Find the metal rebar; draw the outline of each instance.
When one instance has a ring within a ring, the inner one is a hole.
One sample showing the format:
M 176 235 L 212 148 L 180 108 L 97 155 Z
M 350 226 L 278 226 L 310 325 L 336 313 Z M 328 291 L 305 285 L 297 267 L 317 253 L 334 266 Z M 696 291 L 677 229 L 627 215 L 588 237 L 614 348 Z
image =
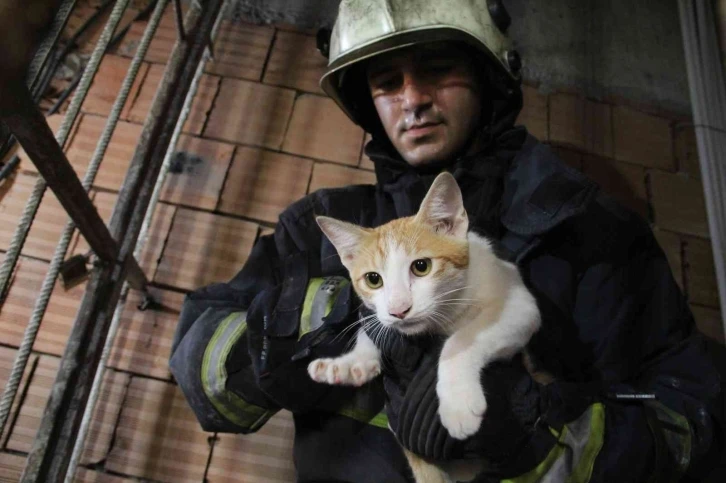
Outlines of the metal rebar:
M 112 315 L 120 296 L 127 265 L 117 264 L 113 266 L 102 266 L 92 274 L 66 347 L 55 382 L 21 480 L 25 483 L 38 481 L 59 482 L 64 480 L 80 424 L 107 337 Z M 119 260 L 132 260 L 135 247 L 162 164 L 194 76 L 205 49 L 208 36 L 219 14 L 222 0 L 207 0 L 201 12 L 191 8 L 187 16 L 188 33 L 186 42 L 177 41 L 144 126 L 142 135 L 126 175 L 110 224 L 111 232 L 120 243 Z
M 56 136 L 58 142 L 61 147 L 65 144 L 71 128 L 76 119 L 94 76 L 113 32 L 116 28 L 130 0 L 118 0 L 90 58 L 80 82 L 80 86 L 70 104 L 69 108 Z M 0 296 L 4 300 L 8 282 L 16 264 L 19 255 L 46 188 L 46 182 L 40 178 L 36 183 L 22 214 L 0 269 Z M 13 365 L 11 373 L 0 401 L 0 434 L 4 431 L 12 404 L 14 399 L 37 333 L 42 315 L 38 316 L 34 313 L 26 329 L 24 337 Z M 39 298 L 49 297 L 52 286 L 49 291 L 42 291 Z
M 111 353 L 125 307 L 130 285 L 124 284 L 119 302 L 115 309 L 106 342 L 104 346 L 81 424 L 76 440 L 66 476 L 65 483 L 71 483 L 81 459 L 92 421 L 93 413 L 99 398 L 106 366 Z M 185 123 L 191 110 L 192 103 L 198 88 L 207 63 L 211 57 L 211 51 L 208 47 L 197 69 L 178 120 L 156 182 L 134 251 L 134 257 L 139 259 L 149 234 L 154 212 L 160 198 L 169 168 Z M 211 40 L 215 38 L 225 12 L 230 2 L 226 0 L 221 9 L 222 14 L 218 17 L 210 35 Z
M 181 4 L 180 0 L 174 0 L 174 7 L 176 20 L 176 24 L 178 36 L 181 41 L 184 41 L 186 36 L 185 31 L 182 14 Z

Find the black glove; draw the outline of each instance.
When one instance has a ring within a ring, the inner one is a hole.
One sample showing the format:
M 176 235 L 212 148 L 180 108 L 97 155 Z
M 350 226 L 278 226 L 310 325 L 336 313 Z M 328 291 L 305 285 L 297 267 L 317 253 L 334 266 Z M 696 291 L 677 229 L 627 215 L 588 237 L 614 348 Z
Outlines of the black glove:
M 326 385 L 314 382 L 307 373 L 307 364 L 315 358 L 337 356 L 345 353 L 349 340 L 339 335 L 341 330 L 355 314 L 351 309 L 353 302 L 352 294 L 348 286 L 342 289 L 329 315 L 323 319 L 323 326 L 312 331 L 299 338 L 302 303 L 289 293 L 294 292 L 288 287 L 278 286 L 262 291 L 254 300 L 247 311 L 248 347 L 258 385 L 272 401 L 280 407 L 294 411 L 304 411 L 317 407 L 324 398 L 338 399 L 349 398 L 352 388 Z
M 487 469 L 503 477 L 514 476 L 532 468 L 545 458 L 555 441 L 547 426 L 559 428 L 565 423 L 576 419 L 591 404 L 599 398 L 600 390 L 598 385 L 555 383 L 543 386 L 534 381 L 525 368 L 519 356 L 510 361 L 492 363 L 482 371 L 482 383 L 487 399 L 487 410 L 477 433 L 462 442 L 452 438 L 442 424 L 438 415 L 438 398 L 436 394 L 437 357 L 429 357 L 424 360 L 402 396 L 397 399 L 391 397 L 389 405 L 389 420 L 395 421 L 394 431 L 404 447 L 432 460 L 446 460 L 464 458 L 483 458 L 488 462 Z

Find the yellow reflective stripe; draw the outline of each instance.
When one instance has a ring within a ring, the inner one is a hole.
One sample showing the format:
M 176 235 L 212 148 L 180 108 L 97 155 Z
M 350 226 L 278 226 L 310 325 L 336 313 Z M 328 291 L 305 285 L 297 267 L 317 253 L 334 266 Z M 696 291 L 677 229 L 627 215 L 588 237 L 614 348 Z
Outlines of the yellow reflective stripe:
M 596 459 L 600 452 L 604 443 L 605 421 L 605 409 L 602 403 L 597 403 L 590 406 L 586 412 L 580 417 L 589 417 L 589 423 L 585 426 L 576 424 L 580 419 L 564 427 L 559 433 L 550 427 L 550 432 L 557 437 L 557 441 L 545 459 L 535 468 L 527 473 L 510 479 L 502 480 L 503 483 L 533 483 L 541 481 L 564 481 L 568 483 L 585 483 L 590 480 Z M 573 468 L 567 468 L 568 460 L 559 460 L 563 458 L 570 458 L 579 453 L 577 461 L 572 462 Z M 576 448 L 572 447 L 586 435 L 587 440 L 584 446 Z M 579 426 L 581 434 L 576 434 Z M 582 430 L 587 429 L 587 434 Z
M 201 377 L 205 394 L 214 407 L 227 419 L 238 426 L 254 431 L 265 423 L 275 412 L 249 403 L 235 394 L 226 389 L 227 374 L 225 363 L 232 349 L 246 330 L 246 322 L 238 319 L 243 315 L 240 311 L 229 315 L 218 326 L 208 344 L 204 354 Z M 236 326 L 229 327 L 236 321 Z
M 502 480 L 502 483 L 537 483 L 551 468 L 557 459 L 561 457 L 565 451 L 565 445 L 561 443 L 567 431 L 565 426 L 560 434 L 560 438 L 544 460 L 539 465 L 529 472 L 514 478 Z
M 311 331 L 311 316 L 314 298 L 318 290 L 325 280 L 324 278 L 312 278 L 308 285 L 306 295 L 304 301 L 299 333 L 299 338 Z
M 661 427 L 665 441 L 678 468 L 672 480 L 677 481 L 686 471 L 690 463 L 692 440 L 691 430 L 688 421 L 684 416 L 661 403 L 657 401 L 645 403 L 654 409 L 657 417 L 661 423 Z
M 379 427 L 384 428 L 388 428 L 389 424 L 389 422 L 387 416 L 385 412 L 381 412 L 368 422 L 368 424 Z
M 382 428 L 388 428 L 388 418 L 384 411 L 373 416 L 368 412 L 362 410 L 358 410 L 352 407 L 345 407 L 337 411 L 337 414 L 348 417 L 357 421 Z
M 602 403 L 595 403 L 590 408 L 592 412 L 590 423 L 590 435 L 580 458 L 567 481 L 569 483 L 573 483 L 588 482 L 591 477 L 595 461 L 604 443 L 605 423 L 605 409 Z

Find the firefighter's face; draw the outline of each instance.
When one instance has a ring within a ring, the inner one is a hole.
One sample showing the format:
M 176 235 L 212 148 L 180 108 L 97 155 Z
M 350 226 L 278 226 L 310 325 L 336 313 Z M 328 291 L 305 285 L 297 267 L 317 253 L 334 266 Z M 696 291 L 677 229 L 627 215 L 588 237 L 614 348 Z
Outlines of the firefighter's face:
M 371 95 L 382 124 L 392 144 L 406 161 L 413 166 L 419 166 L 444 162 L 477 149 L 476 142 L 472 142 L 474 132 L 478 132 L 482 108 L 481 86 L 472 68 L 472 59 L 454 44 L 442 43 L 433 43 L 395 51 L 375 57 L 368 64 L 366 72 Z

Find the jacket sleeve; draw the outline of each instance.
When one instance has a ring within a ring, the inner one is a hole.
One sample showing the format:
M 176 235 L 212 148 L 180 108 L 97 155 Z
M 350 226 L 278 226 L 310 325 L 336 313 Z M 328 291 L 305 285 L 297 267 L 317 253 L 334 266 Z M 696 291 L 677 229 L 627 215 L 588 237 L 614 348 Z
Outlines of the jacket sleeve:
M 208 414 L 217 415 L 207 427 L 222 431 L 219 420 L 239 419 L 240 407 L 251 416 L 236 427 L 244 426 L 247 431 L 257 429 L 270 412 L 282 408 L 296 411 L 310 410 L 343 390 L 315 383 L 307 375 L 306 367 L 311 357 L 344 352 L 346 337 L 333 337 L 337 328 L 353 311 L 352 292 L 332 245 L 324 241 L 320 230 L 315 221 L 315 214 L 328 213 L 327 204 L 314 194 L 290 206 L 281 216 L 273 235 L 259 237 L 241 271 L 228 283 L 217 283 L 198 289 L 186 297 L 172 346 L 171 370 L 203 426 Z
M 612 239 L 603 235 L 605 249 L 595 250 L 586 266 L 577 275 L 573 316 L 579 337 L 593 354 L 593 364 L 600 380 L 606 383 L 603 417 L 597 425 L 589 414 L 590 437 L 601 438 L 590 450 L 600 446 L 592 468 L 592 481 L 672 481 L 683 475 L 698 477 L 712 468 L 724 446 L 723 406 L 721 379 L 709 356 L 706 341 L 697 331 L 688 304 L 674 280 L 664 255 L 646 224 L 625 215 L 628 223 L 613 223 Z M 654 394 L 653 400 L 625 399 L 633 394 Z

